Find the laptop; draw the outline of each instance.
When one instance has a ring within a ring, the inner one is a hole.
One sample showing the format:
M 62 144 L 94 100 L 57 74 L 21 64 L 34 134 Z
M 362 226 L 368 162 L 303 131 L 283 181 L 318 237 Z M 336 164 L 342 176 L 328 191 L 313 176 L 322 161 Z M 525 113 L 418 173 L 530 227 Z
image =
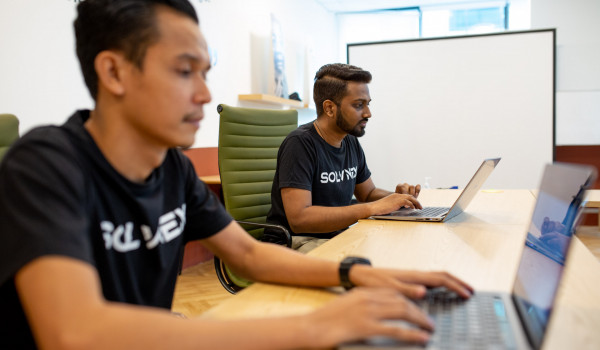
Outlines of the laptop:
M 374 219 L 412 221 L 418 221 L 441 222 L 448 220 L 462 213 L 478 192 L 485 181 L 496 167 L 501 158 L 492 158 L 484 160 L 469 182 L 451 207 L 425 207 L 422 209 L 417 209 L 403 208 L 385 215 L 370 216 Z
M 338 349 L 405 349 L 409 348 L 430 349 L 541 349 L 549 320 L 551 316 L 572 236 L 582 208 L 585 190 L 595 181 L 596 172 L 594 168 L 560 163 L 545 166 L 539 193 L 520 260 L 519 265 L 511 294 L 483 292 L 477 293 L 467 300 L 460 299 L 455 293 L 445 290 L 435 289 L 429 290 L 426 298 L 417 302 L 435 321 L 436 329 L 426 346 L 419 346 L 400 342 L 384 337 L 374 337 L 365 341 L 342 345 Z M 400 321 L 388 321 L 391 323 L 410 327 L 407 323 Z

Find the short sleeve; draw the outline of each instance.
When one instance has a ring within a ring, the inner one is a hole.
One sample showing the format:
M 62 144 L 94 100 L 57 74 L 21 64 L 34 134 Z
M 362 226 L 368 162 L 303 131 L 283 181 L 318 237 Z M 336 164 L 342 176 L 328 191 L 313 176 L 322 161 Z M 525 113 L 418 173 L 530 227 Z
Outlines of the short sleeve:
M 48 255 L 65 255 L 92 263 L 91 245 L 83 233 L 87 231 L 89 224 L 82 203 L 86 203 L 85 177 L 77 157 L 71 150 L 67 135 L 56 128 L 45 128 L 32 131 L 27 137 L 18 141 L 7 154 L 0 167 L 0 227 L 2 231 L 0 238 L 0 284 L 13 275 L 20 268 L 37 257 Z M 54 139 L 51 143 L 46 139 Z
M 233 220 L 213 191 L 209 189 L 207 185 L 198 178 L 192 165 L 188 158 L 180 154 L 182 164 L 182 168 L 185 173 L 186 190 L 186 220 L 187 220 L 185 232 L 186 241 L 207 238 L 217 233 L 223 229 Z
M 289 187 L 302 189 L 312 191 L 312 183 L 315 171 L 315 164 L 317 164 L 317 157 L 315 149 L 311 145 L 308 139 L 297 136 L 293 136 L 286 139 L 279 149 L 277 169 L 278 169 L 278 175 L 279 189 Z

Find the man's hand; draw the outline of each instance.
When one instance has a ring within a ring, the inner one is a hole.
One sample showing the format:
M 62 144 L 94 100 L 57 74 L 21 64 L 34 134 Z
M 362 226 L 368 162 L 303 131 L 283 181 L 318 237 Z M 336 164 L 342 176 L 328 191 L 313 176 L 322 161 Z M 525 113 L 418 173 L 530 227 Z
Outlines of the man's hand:
M 429 332 L 433 330 L 433 324 L 422 310 L 401 294 L 389 288 L 371 288 L 359 287 L 344 295 L 339 297 L 324 307 L 308 315 L 308 325 L 316 331 L 308 333 L 314 335 L 315 342 L 324 347 L 331 347 L 341 343 L 359 340 L 374 336 L 385 336 L 408 342 L 425 343 L 429 340 Z M 416 326 L 412 328 L 390 325 L 383 321 L 391 319 L 404 320 Z M 325 328 L 328 332 L 322 332 Z
M 545 217 L 541 228 L 541 232 L 540 241 L 546 244 L 550 249 L 555 251 L 559 253 L 563 256 L 565 256 L 567 247 L 570 239 L 568 235 L 567 228 L 566 226 L 559 222 L 550 220 L 548 217 Z
M 364 265 L 355 265 L 350 269 L 349 276 L 352 283 L 357 286 L 380 287 L 390 287 L 412 299 L 418 299 L 423 298 L 426 292 L 426 288 L 443 287 L 455 292 L 460 296 L 464 298 L 468 298 L 473 294 L 474 290 L 469 284 L 446 272 L 433 272 L 411 271 L 392 269 L 375 268 Z
M 397 184 L 395 192 L 401 194 L 407 194 L 411 195 L 416 198 L 417 198 L 419 194 L 421 189 L 421 185 L 418 184 L 415 186 L 405 183 L 403 184 Z
M 407 194 L 402 194 L 394 193 L 385 197 L 373 202 L 370 202 L 371 210 L 371 215 L 384 215 L 397 210 L 401 208 L 405 208 L 422 209 L 422 206 L 419 202 L 414 196 Z
M 567 252 L 567 248 L 571 238 L 565 235 L 558 232 L 550 232 L 552 233 L 547 233 L 540 236 L 540 241 L 547 245 L 548 248 L 558 253 L 564 257 Z
M 567 235 L 568 235 L 567 230 L 567 228 L 561 223 L 557 221 L 553 221 L 551 220 L 547 217 L 545 217 L 543 222 L 542 224 L 541 231 L 542 235 L 555 232 L 560 234 Z

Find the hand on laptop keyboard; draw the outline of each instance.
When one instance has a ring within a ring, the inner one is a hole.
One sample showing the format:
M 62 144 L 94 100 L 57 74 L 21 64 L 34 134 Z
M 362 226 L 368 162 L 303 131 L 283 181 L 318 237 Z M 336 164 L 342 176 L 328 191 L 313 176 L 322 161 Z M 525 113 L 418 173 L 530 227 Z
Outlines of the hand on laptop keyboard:
M 462 300 L 466 300 L 460 296 L 455 292 L 448 289 L 444 287 L 435 287 L 433 288 L 429 288 L 426 293 L 423 299 L 429 301 L 447 301 Z
M 422 205 L 420 203 L 413 195 L 393 193 L 378 200 L 366 203 L 370 206 L 370 216 L 377 215 L 385 215 L 397 210 L 400 208 L 407 208 L 422 209 Z

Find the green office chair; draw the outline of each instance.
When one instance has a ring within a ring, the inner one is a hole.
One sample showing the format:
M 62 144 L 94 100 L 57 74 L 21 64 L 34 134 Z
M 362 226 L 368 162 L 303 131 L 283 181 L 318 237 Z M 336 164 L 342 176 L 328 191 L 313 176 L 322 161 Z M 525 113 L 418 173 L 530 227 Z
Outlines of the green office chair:
M 0 114 L 0 162 L 11 145 L 15 141 L 19 138 L 19 133 L 18 129 L 19 125 L 19 121 L 15 115 L 9 114 Z
M 220 117 L 218 151 L 218 161 L 225 208 L 242 227 L 256 239 L 279 244 L 291 247 L 292 242 L 290 232 L 282 226 L 266 224 L 266 217 L 271 206 L 271 189 L 276 167 L 277 154 L 280 144 L 289 133 L 297 128 L 298 115 L 296 110 L 277 110 L 234 107 L 221 104 L 217 108 Z M 216 256 L 214 262 L 218 278 L 226 290 L 234 294 L 252 283 L 236 275 Z M 264 228 L 270 228 L 266 234 Z

